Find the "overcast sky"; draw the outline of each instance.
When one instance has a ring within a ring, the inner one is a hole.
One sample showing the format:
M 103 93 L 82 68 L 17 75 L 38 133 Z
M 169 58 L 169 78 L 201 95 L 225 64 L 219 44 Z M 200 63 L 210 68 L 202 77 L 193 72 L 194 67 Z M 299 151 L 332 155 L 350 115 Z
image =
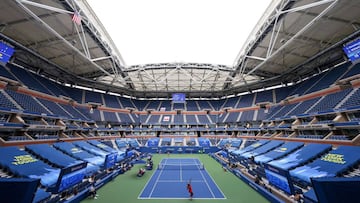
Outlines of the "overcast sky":
M 89 3 L 117 46 L 124 60 L 127 65 L 134 65 L 152 63 L 183 62 L 208 63 L 232 66 L 239 51 L 252 30 L 272 0 L 88 0 Z

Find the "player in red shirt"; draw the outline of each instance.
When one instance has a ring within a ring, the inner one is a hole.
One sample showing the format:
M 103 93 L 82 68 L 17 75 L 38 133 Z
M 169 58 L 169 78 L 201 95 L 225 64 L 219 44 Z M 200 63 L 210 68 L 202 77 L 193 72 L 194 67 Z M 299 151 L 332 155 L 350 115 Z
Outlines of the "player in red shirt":
M 193 192 L 192 187 L 190 183 L 187 184 L 187 189 L 189 193 L 190 197 L 190 200 L 192 200 L 193 196 Z

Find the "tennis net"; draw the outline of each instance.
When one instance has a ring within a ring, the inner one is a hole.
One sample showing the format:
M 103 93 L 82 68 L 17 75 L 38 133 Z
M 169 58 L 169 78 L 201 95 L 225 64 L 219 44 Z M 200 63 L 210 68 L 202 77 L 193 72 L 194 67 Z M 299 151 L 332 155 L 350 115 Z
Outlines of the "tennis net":
M 196 164 L 167 164 L 161 163 L 158 165 L 158 169 L 161 170 L 203 170 L 204 168 L 204 164 L 200 163 Z

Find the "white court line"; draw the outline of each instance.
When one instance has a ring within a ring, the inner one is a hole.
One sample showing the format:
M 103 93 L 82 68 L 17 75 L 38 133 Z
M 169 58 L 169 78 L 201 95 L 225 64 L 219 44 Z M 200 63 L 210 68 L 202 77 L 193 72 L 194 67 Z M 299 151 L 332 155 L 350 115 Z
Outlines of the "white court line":
M 209 173 L 207 173 L 206 169 L 204 169 L 212 181 L 216 186 L 223 196 L 224 198 L 222 199 L 227 199 L 225 195 L 222 191 L 221 189 L 217 184 Z
M 180 199 L 185 199 L 189 200 L 189 197 L 180 198 L 168 197 L 157 197 L 155 198 L 137 198 L 140 199 L 152 199 L 156 200 L 157 199 L 162 199 L 160 200 L 165 199 L 177 199 L 175 200 Z M 221 199 L 227 199 L 225 198 L 195 198 L 194 196 L 193 200 L 194 199 L 208 200 Z
M 188 182 L 186 181 L 182 180 L 184 181 L 174 180 L 160 180 L 157 182 L 162 183 L 171 182 L 175 183 L 184 182 Z M 200 180 L 195 180 L 191 182 L 196 182 L 201 183 L 206 181 Z
M 144 198 L 146 197 L 140 197 L 142 193 L 143 193 L 145 189 L 152 179 L 152 178 L 156 173 L 156 171 L 154 171 L 152 175 L 149 180 L 148 180 L 146 184 L 143 188 L 139 195 L 138 194 L 138 199 L 147 199 L 151 197 Z
M 180 180 L 182 183 L 182 169 L 181 165 L 182 167 L 182 162 L 180 160 L 180 171 L 179 169 L 180 175 Z
M 208 183 L 201 170 L 200 173 L 206 184 L 209 190 L 213 197 L 214 199 L 215 197 L 215 196 L 212 190 L 211 189 L 211 188 Z
M 157 184 L 161 176 L 161 174 L 163 171 L 162 169 L 159 173 L 159 175 L 156 180 L 152 189 L 150 193 L 149 198 L 151 197 L 153 192 L 154 192 L 155 187 Z M 165 165 L 166 163 L 167 159 L 166 161 L 165 159 Z
M 175 183 L 180 181 L 176 180 L 160 180 L 161 174 L 163 170 L 161 170 L 158 175 L 150 194 L 148 197 L 140 197 L 140 195 L 139 194 L 138 199 L 188 199 L 188 197 L 184 198 L 163 197 L 155 197 L 157 198 L 152 197 L 152 193 L 154 192 L 155 186 L 158 184 L 156 183 L 167 182 L 173 182 Z M 197 170 L 199 171 L 201 175 L 203 180 L 195 180 L 191 182 L 205 182 L 209 190 L 213 197 L 211 198 L 192 198 L 195 199 L 202 199 L 206 200 L 219 199 L 227 199 L 226 197 L 220 188 L 213 179 L 209 173 L 208 175 L 210 178 L 212 180 L 223 196 L 222 198 L 216 198 L 214 194 L 205 178 L 203 173 L 202 170 Z M 173 159 L 183 160 L 186 159 L 190 159 L 197 164 L 200 163 L 201 163 L 199 159 L 195 158 L 170 158 Z M 167 162 L 169 158 L 166 158 L 159 162 L 165 165 Z M 142 194 L 144 190 L 147 186 L 152 178 L 153 177 L 151 177 L 144 188 L 143 189 L 140 194 Z M 154 176 L 156 172 L 154 172 L 152 176 Z M 206 173 L 207 173 L 206 169 L 204 169 Z M 183 182 L 182 178 L 180 182 Z M 182 164 L 180 161 L 180 165 Z

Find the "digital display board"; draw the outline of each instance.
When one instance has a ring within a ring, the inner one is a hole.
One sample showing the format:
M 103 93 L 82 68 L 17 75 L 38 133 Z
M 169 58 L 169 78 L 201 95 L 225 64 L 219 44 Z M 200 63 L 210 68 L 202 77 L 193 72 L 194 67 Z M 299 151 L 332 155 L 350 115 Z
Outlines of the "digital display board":
M 10 59 L 14 52 L 14 48 L 13 48 L 6 44 L 0 41 L 0 63 L 7 63 Z
M 172 102 L 175 103 L 185 103 L 186 97 L 184 93 L 175 93 L 173 94 L 172 95 Z
M 280 189 L 289 194 L 294 194 L 294 187 L 292 182 L 288 171 L 286 170 L 280 169 L 276 167 L 266 164 L 264 165 L 266 177 L 271 185 L 272 185 Z
M 56 186 L 57 188 L 57 192 L 61 192 L 79 183 L 84 179 L 86 171 L 87 163 L 85 162 L 79 164 L 65 168 L 62 169 Z
M 360 39 L 357 39 L 353 41 L 344 45 L 343 47 L 343 51 L 344 51 L 347 57 L 350 61 L 354 61 L 360 58 Z

